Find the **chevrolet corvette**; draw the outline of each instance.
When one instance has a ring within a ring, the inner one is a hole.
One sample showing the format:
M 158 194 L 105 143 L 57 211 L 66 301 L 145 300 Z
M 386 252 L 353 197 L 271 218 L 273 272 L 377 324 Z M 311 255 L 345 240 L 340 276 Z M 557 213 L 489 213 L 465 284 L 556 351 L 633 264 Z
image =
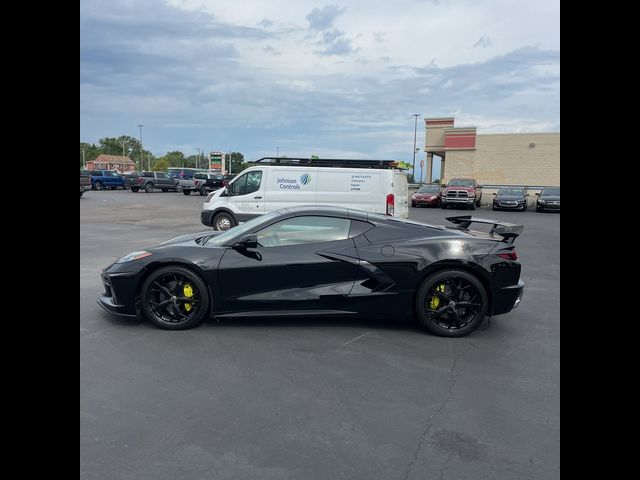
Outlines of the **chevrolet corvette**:
M 112 314 L 145 317 L 160 328 L 174 330 L 192 328 L 208 318 L 311 316 L 413 318 L 433 334 L 449 337 L 465 336 L 477 328 L 485 317 L 507 313 L 520 304 L 524 287 L 514 241 L 525 228 L 521 225 L 467 216 L 448 217 L 453 226 L 428 225 L 394 217 L 337 207 L 301 206 L 271 212 L 223 232 L 209 231 L 178 237 L 153 247 L 124 255 L 101 272 L 105 291 L 98 299 L 98 304 Z M 473 223 L 491 225 L 489 232 L 468 229 Z

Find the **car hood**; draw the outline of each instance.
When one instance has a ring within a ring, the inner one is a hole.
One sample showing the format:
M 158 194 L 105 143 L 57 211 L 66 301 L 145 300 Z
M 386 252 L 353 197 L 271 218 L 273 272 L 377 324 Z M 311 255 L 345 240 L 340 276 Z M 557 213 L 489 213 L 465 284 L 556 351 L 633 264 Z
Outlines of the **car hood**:
M 523 201 L 524 197 L 520 195 L 497 195 L 496 198 L 497 200 L 508 201 Z
M 221 232 L 217 232 L 210 230 L 206 231 L 190 234 L 179 236 L 166 241 L 158 245 L 157 247 L 163 247 L 167 246 L 174 245 L 186 244 L 191 245 L 195 242 L 199 244 L 201 243 L 201 241 L 220 234 Z
M 560 196 L 558 195 L 546 195 L 538 197 L 540 200 L 549 201 L 560 201 Z

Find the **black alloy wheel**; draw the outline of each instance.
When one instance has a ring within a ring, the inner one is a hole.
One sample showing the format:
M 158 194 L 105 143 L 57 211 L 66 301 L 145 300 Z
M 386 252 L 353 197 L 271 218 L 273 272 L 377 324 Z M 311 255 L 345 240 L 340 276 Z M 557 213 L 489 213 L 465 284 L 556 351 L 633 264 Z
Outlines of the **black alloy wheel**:
M 479 326 L 486 314 L 488 305 L 488 298 L 484 285 L 473 275 L 463 270 L 444 270 L 429 276 L 423 283 L 418 292 L 416 299 L 416 311 L 418 319 L 423 326 L 436 335 L 451 337 L 460 337 L 469 334 Z
M 141 296 L 142 309 L 146 317 L 159 327 L 164 329 L 173 330 L 187 329 L 197 325 L 209 314 L 209 295 L 206 285 L 202 279 L 190 269 L 176 265 L 162 268 L 151 273 L 144 283 L 141 289 Z

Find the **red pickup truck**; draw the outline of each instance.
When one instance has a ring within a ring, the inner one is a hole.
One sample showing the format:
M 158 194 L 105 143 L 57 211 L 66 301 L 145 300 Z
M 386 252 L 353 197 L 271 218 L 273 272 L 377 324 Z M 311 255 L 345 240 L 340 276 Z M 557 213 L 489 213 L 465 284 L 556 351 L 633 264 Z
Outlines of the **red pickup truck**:
M 444 188 L 442 192 L 441 203 L 441 208 L 445 209 L 449 206 L 469 206 L 473 211 L 477 207 L 481 206 L 482 189 L 482 185 L 479 185 L 475 179 L 467 178 L 452 178 Z

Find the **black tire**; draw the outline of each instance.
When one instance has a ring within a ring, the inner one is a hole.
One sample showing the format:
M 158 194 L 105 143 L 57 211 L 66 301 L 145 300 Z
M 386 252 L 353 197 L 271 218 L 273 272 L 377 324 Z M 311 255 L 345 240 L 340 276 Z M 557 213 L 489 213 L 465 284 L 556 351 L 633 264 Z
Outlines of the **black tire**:
M 445 209 L 446 211 L 447 207 L 447 204 L 443 203 L 441 203 L 441 209 Z
M 80 192 L 80 197 L 82 197 L 84 192 L 84 191 L 81 187 Z
M 416 203 L 414 202 L 413 201 L 411 206 L 414 208 L 416 208 Z
M 103 186 L 102 182 L 98 181 L 94 183 L 94 189 L 98 191 L 99 191 L 103 190 Z
M 479 198 L 476 203 L 476 205 L 475 203 L 476 207 L 481 207 L 481 198 Z
M 178 193 L 179 193 L 183 191 L 183 187 L 179 185 L 174 188 L 174 191 Z
M 494 206 L 492 206 L 492 210 L 495 211 L 498 209 Z
M 169 190 L 165 188 L 164 188 L 160 190 L 162 190 L 162 192 L 166 192 Z
M 220 212 L 214 217 L 213 222 L 213 226 L 214 230 L 219 231 L 225 231 L 236 226 L 237 223 L 233 215 L 226 212 Z
M 188 196 L 189 194 L 190 196 L 191 191 L 189 190 L 187 190 L 183 189 L 182 192 L 183 194 Z
M 436 272 L 425 279 L 420 286 L 416 295 L 415 308 L 416 317 L 420 324 L 431 332 L 439 336 L 450 337 L 460 337 L 465 336 L 472 332 L 480 325 L 486 314 L 488 306 L 488 295 L 482 283 L 474 275 L 462 270 L 449 269 Z M 461 307 L 456 304 L 470 304 Z M 447 302 L 454 302 L 453 306 Z
M 139 191 L 139 187 L 131 187 L 131 192 L 135 193 Z
M 536 206 L 536 212 L 541 212 L 543 211 L 542 208 Z
M 199 189 L 199 195 L 203 196 L 208 194 L 207 193 L 207 192 L 205 187 L 203 187 Z
M 153 183 L 150 182 L 145 185 L 144 189 L 146 193 L 151 193 L 154 191 L 154 187 Z
M 178 265 L 173 265 L 158 269 L 150 274 L 143 283 L 140 291 L 141 307 L 146 318 L 160 328 L 168 330 L 181 330 L 195 327 L 199 324 L 208 316 L 210 301 L 208 289 L 205 283 L 196 273 L 189 269 Z M 194 301 L 189 303 L 183 300 L 193 297 Z M 188 288 L 190 288 L 191 295 L 187 297 Z
M 475 210 L 476 208 L 476 204 L 474 203 L 470 206 L 471 210 Z

